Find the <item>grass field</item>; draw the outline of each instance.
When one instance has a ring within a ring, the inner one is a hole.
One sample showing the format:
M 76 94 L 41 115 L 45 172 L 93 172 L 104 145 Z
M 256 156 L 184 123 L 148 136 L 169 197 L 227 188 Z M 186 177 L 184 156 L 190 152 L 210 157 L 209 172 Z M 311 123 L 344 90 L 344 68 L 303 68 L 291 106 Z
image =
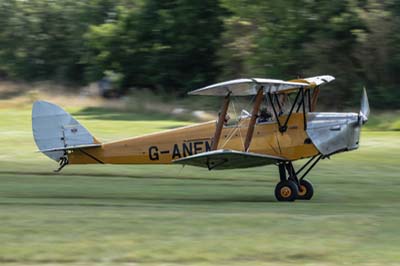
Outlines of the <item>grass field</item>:
M 309 176 L 316 188 L 315 198 L 310 202 L 276 203 L 272 192 L 278 179 L 276 166 L 236 171 L 210 172 L 197 168 L 170 166 L 110 166 L 100 165 L 66 167 L 59 175 L 51 172 L 57 165 L 36 151 L 30 128 L 30 111 L 28 107 L 0 109 L 0 265 L 232 265 L 398 265 L 400 261 L 400 180 L 398 171 L 400 159 L 400 132 L 394 131 L 363 131 L 360 150 L 338 155 L 329 160 L 323 160 Z M 164 116 L 130 115 L 98 109 L 85 110 L 69 109 L 96 136 L 103 140 L 115 139 L 183 125 L 188 122 L 170 120 Z

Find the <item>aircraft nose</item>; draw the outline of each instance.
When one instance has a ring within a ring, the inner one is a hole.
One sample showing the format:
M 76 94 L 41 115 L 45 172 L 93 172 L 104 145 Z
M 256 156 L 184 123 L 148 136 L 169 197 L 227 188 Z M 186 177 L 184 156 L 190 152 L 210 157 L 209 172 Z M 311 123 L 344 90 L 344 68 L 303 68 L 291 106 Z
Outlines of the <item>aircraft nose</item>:
M 330 155 L 339 152 L 357 149 L 359 144 L 360 128 L 361 127 L 359 123 L 358 114 L 354 113 L 310 113 L 308 116 L 307 133 L 313 143 L 322 155 Z

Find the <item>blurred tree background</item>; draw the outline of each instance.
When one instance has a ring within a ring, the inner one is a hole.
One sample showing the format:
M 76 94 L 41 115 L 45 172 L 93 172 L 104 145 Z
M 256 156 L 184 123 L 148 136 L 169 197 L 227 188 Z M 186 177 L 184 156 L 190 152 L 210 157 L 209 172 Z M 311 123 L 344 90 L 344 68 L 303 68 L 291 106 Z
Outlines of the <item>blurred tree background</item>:
M 328 97 L 321 98 L 327 104 L 334 102 L 344 108 L 358 103 L 362 86 L 367 87 L 374 108 L 399 108 L 400 90 L 396 88 L 400 80 L 400 2 L 395 0 L 345 0 L 341 1 L 315 0 L 202 0 L 169 0 L 1 0 L 0 5 L 0 77 L 4 79 L 33 81 L 48 80 L 70 84 L 83 85 L 100 79 L 108 72 L 120 77 L 121 90 L 132 88 L 147 88 L 179 96 L 190 90 L 222 80 L 243 77 L 264 77 L 286 79 L 324 74 L 334 75 L 337 79 L 325 93 Z

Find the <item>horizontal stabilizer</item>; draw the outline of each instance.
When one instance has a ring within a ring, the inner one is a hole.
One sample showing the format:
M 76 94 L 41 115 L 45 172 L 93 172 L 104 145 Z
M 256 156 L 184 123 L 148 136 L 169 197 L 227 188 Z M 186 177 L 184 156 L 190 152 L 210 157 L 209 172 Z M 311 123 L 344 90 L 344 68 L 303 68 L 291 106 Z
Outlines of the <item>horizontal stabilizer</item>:
M 214 151 L 206 152 L 194 155 L 180 159 L 174 161 L 174 163 L 208 168 L 210 170 L 222 170 L 226 169 L 247 168 L 260 166 L 277 163 L 277 162 L 286 160 L 284 158 L 254 153 L 248 152 L 244 152 L 232 150 L 216 150 Z
M 40 152 L 47 152 L 62 151 L 73 150 L 85 148 L 93 148 L 103 146 L 100 144 L 91 144 L 87 145 L 79 145 L 63 147 L 53 148 L 41 150 L 38 151 Z

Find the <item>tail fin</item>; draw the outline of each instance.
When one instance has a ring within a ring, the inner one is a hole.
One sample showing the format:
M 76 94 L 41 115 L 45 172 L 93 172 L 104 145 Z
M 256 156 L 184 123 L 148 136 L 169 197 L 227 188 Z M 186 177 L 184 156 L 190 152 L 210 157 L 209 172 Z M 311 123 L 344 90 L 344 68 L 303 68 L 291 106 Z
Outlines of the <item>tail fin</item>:
M 32 111 L 32 129 L 35 142 L 40 151 L 50 158 L 56 161 L 60 161 L 66 159 L 66 151 L 75 148 L 92 147 L 101 146 L 97 140 L 91 135 L 87 129 L 83 126 L 69 114 L 57 105 L 44 101 L 37 101 L 33 104 Z

